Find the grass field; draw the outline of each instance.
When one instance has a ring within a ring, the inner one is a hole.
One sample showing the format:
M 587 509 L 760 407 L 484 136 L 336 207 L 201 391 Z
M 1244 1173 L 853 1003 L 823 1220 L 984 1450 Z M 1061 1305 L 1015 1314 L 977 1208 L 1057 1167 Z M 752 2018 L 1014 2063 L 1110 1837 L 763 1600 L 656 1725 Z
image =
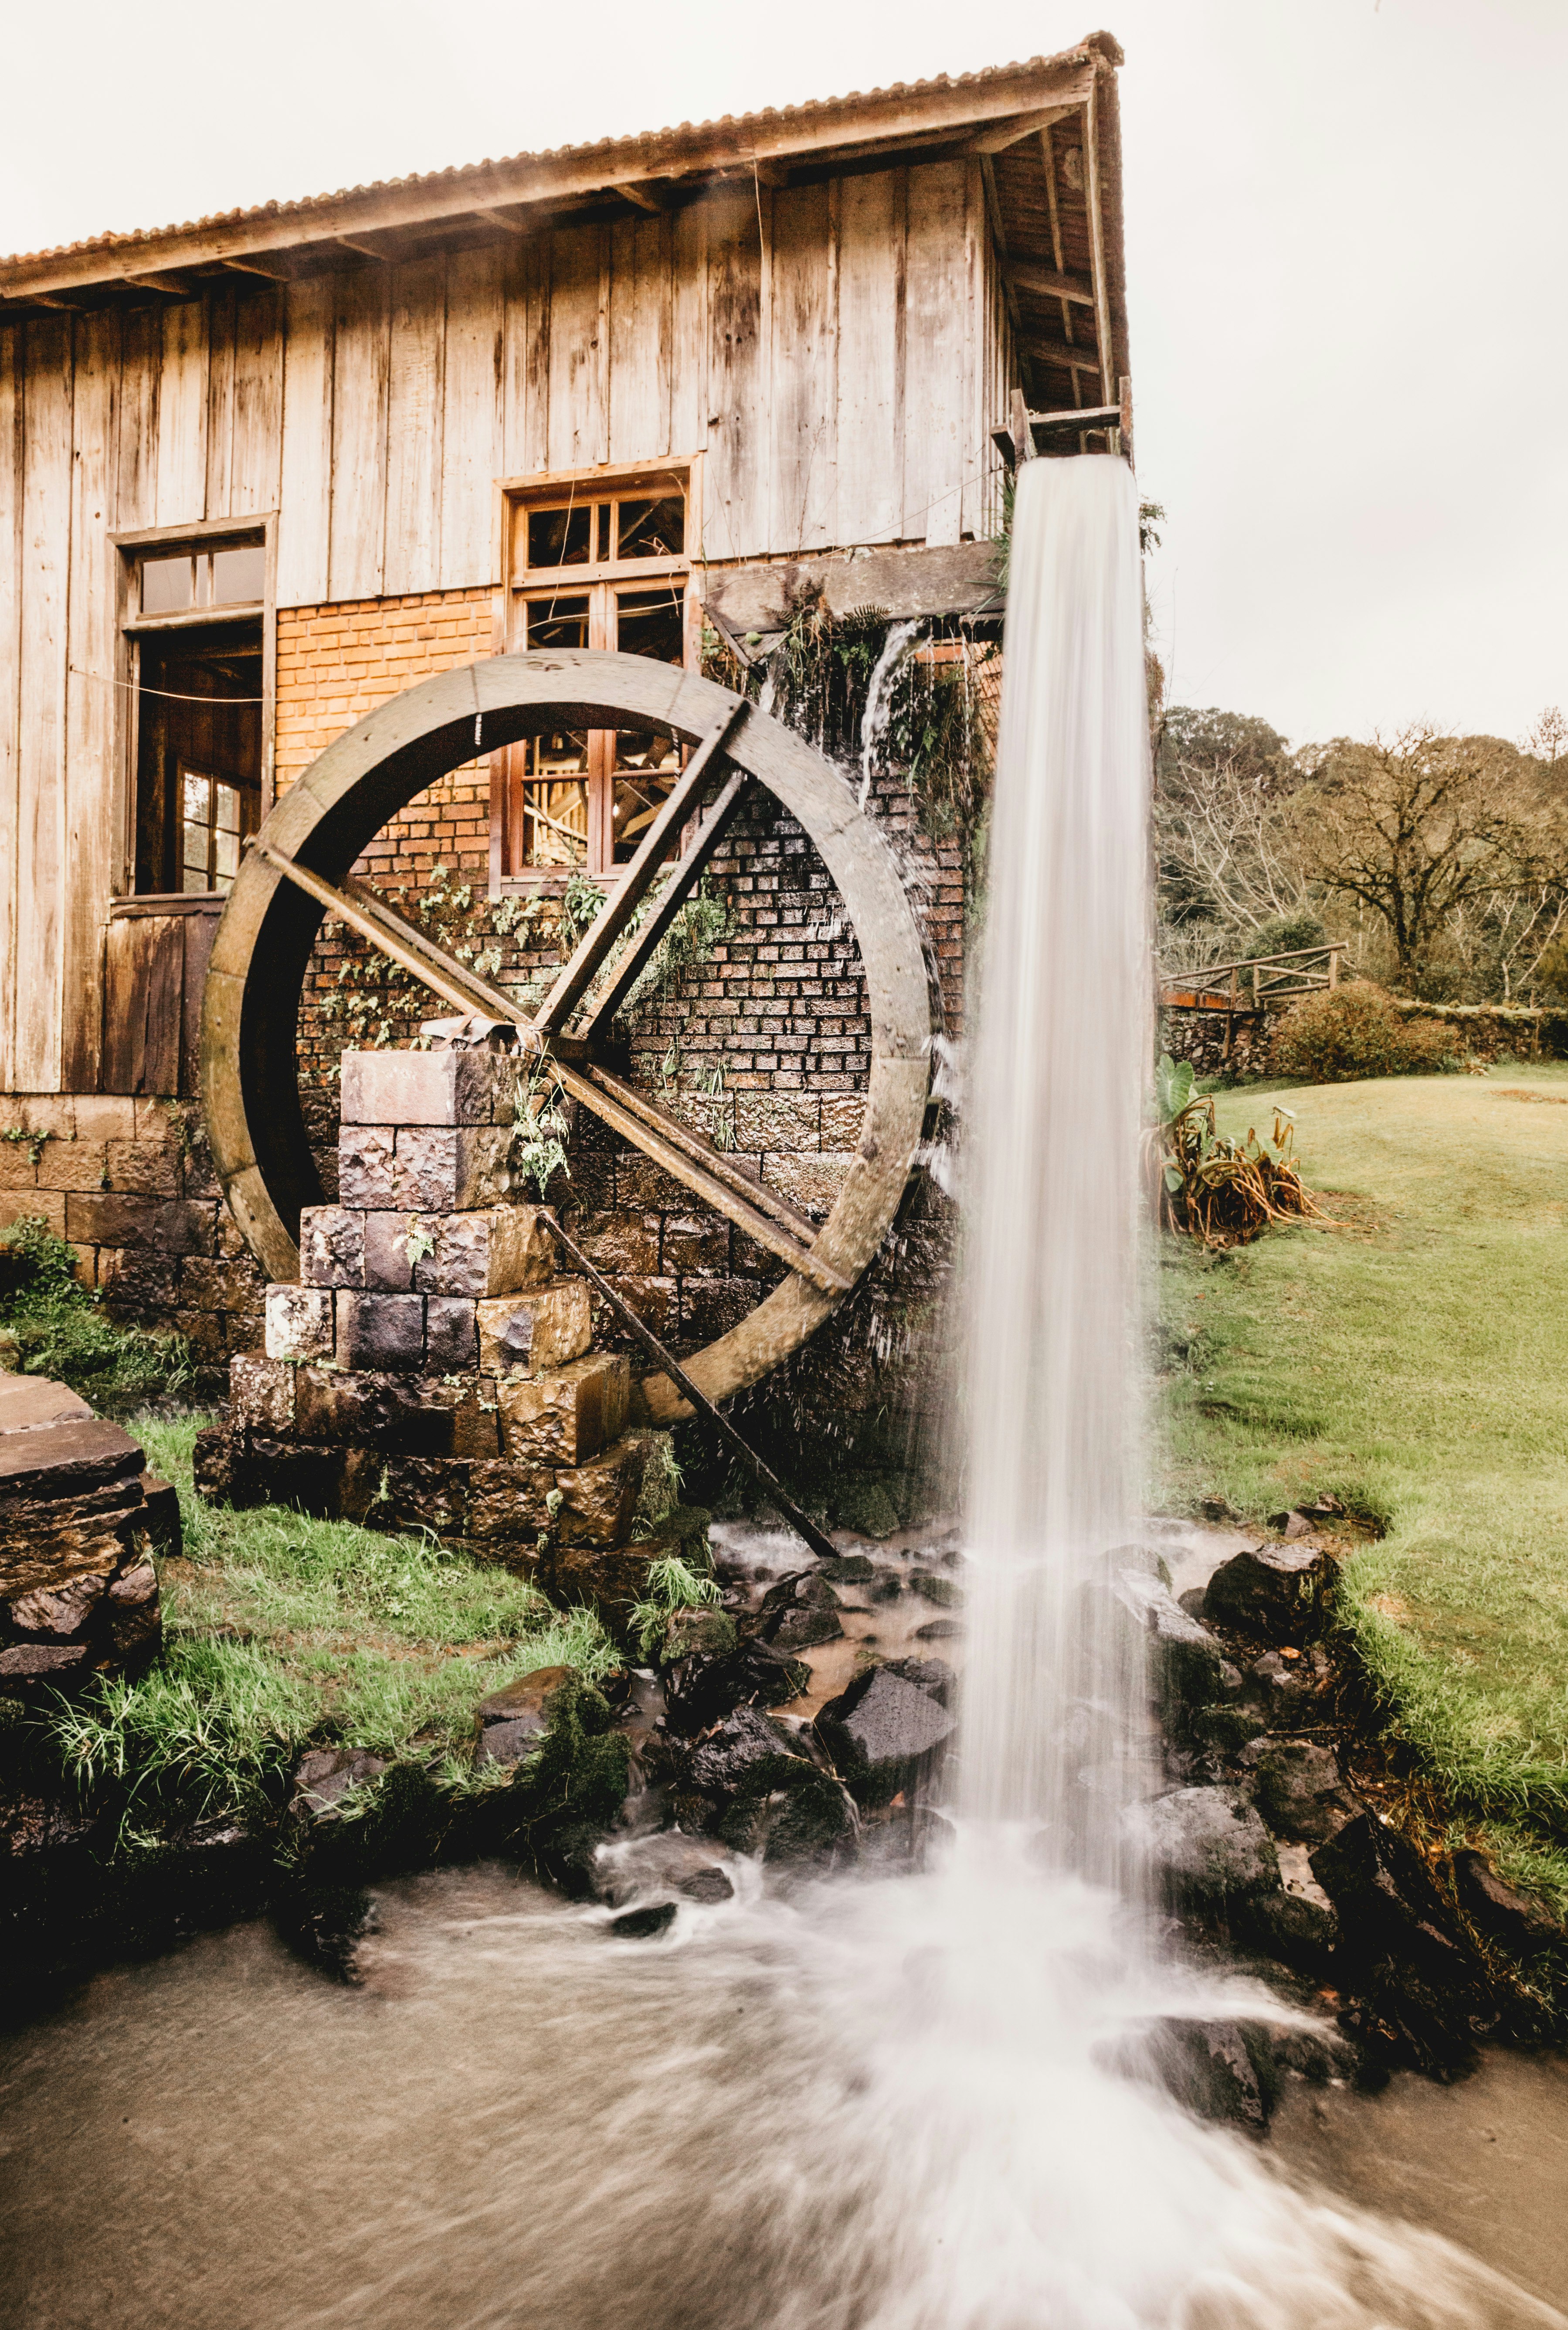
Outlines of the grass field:
M 1220 1257 L 1162 1240 L 1162 1322 L 1176 1363 L 1164 1379 L 1163 1496 L 1173 1511 L 1220 1494 L 1249 1520 L 1329 1490 L 1384 1530 L 1347 1565 L 1342 1607 L 1369 1667 L 1399 1708 L 1399 1723 L 1464 1805 L 1568 1846 L 1568 1066 L 1497 1066 L 1487 1077 L 1404 1078 L 1285 1090 L 1307 1180 L 1341 1227 L 1275 1228 L 1256 1245 Z M 1216 1096 L 1222 1130 L 1270 1129 L 1272 1094 L 1261 1086 Z

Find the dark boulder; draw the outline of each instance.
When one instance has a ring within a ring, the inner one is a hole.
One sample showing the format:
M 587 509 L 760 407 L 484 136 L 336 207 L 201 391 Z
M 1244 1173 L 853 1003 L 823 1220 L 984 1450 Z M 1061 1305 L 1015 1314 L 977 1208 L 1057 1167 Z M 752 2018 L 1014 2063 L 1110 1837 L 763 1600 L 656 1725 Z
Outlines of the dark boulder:
M 805 1760 L 805 1750 L 792 1734 L 750 1705 L 737 1706 L 691 1749 L 685 1760 L 684 1777 L 689 1786 L 707 1796 L 724 1797 L 747 1785 L 754 1786 L 772 1776 L 776 1766 L 787 1759 Z
M 1261 1892 L 1230 1905 L 1228 1920 L 1231 1935 L 1317 1984 L 1327 1981 L 1334 1972 L 1339 1937 L 1339 1921 L 1331 1906 L 1287 1889 Z
M 1514 1957 L 1528 1960 L 1548 1949 L 1568 1947 L 1568 1932 L 1542 1905 L 1507 1883 L 1478 1852 L 1465 1848 L 1453 1856 L 1454 1886 L 1460 1907 L 1475 1929 Z
M 821 1710 L 815 1723 L 816 1735 L 861 1804 L 883 1804 L 928 1774 L 955 1729 L 957 1720 L 946 1701 L 950 1693 L 951 1672 L 942 1661 L 909 1661 L 870 1668 L 854 1679 L 845 1691 Z
M 660 1656 L 660 1665 L 670 1666 L 694 1657 L 719 1658 L 732 1654 L 739 1645 L 736 1622 L 728 1611 L 711 1605 L 676 1609 L 667 1618 Z
M 1409 1841 L 1367 1811 L 1355 1816 L 1310 1855 L 1314 1877 L 1334 1904 L 1340 1920 L 1343 1975 L 1357 1994 L 1349 2026 L 1365 2045 L 1387 2060 L 1444 2077 L 1469 2069 L 1475 2060 L 1475 2037 L 1495 2019 L 1482 1967 L 1459 1932 L 1422 1859 Z
M 1302 1644 L 1322 1633 L 1335 1588 L 1337 1564 L 1326 1549 L 1303 1542 L 1270 1542 L 1239 1553 L 1214 1571 L 1205 1593 L 1205 1615 L 1210 1622 L 1271 1644 Z
M 1223 1918 L 1238 1903 L 1281 1889 L 1276 1850 L 1254 1807 L 1239 1790 L 1222 1786 L 1183 1787 L 1129 1810 L 1128 1823 L 1147 1856 L 1151 1871 L 1173 1909 Z
M 863 1585 L 871 1580 L 875 1571 L 875 1566 L 869 1557 L 863 1555 L 839 1556 L 835 1560 L 822 1559 L 817 1574 L 834 1586 L 847 1585 Z
M 689 1736 L 710 1728 L 741 1703 L 777 1706 L 798 1697 L 809 1687 L 810 1673 L 804 1662 L 755 1637 L 727 1653 L 692 1653 L 667 1667 L 664 1678 L 667 1722 L 672 1734 Z
M 310 1826 L 340 1820 L 343 1799 L 350 1791 L 369 1785 L 387 1769 L 386 1761 L 364 1749 L 347 1748 L 313 1748 L 302 1756 L 295 1768 L 288 1813 L 293 1820 Z
M 719 1821 L 718 1833 L 726 1842 L 769 1863 L 801 1860 L 829 1865 L 855 1849 L 860 1828 L 855 1806 L 844 1785 L 806 1760 L 773 1771 L 770 1785 L 750 1784 L 734 1796 Z
M 1254 1775 L 1255 1799 L 1263 1816 L 1276 1833 L 1295 1840 L 1314 1844 L 1325 1843 L 1355 1814 L 1355 1804 L 1343 1785 L 1337 1755 L 1331 1747 L 1316 1739 L 1263 1738 L 1250 1743 L 1239 1760 Z
M 1267 2126 L 1282 2082 L 1261 2027 L 1240 2021 L 1162 2016 L 1097 2051 L 1107 2068 L 1160 2088 L 1196 2117 L 1262 2133 Z
M 514 1765 L 535 1749 L 550 1728 L 552 1700 L 556 1691 L 577 1679 L 575 1668 L 559 1665 L 533 1671 L 481 1701 L 477 1710 L 477 1732 L 475 1764 Z
M 912 1590 L 923 1599 L 940 1608 L 951 1610 L 962 1607 L 965 1599 L 962 1588 L 952 1579 L 929 1570 L 915 1570 L 911 1573 L 909 1583 Z
M 781 1653 L 789 1653 L 841 1638 L 844 1631 L 838 1615 L 838 1598 L 829 1582 L 817 1570 L 796 1573 L 776 1582 L 764 1596 L 755 1630 L 761 1639 Z
M 616 1938 L 625 1940 L 653 1938 L 674 1924 L 678 1906 L 672 1900 L 624 1911 L 611 1919 L 608 1930 Z
M 1180 1605 L 1159 1577 L 1147 1570 L 1123 1569 L 1117 1574 L 1113 1589 L 1119 1604 L 1148 1638 L 1151 1679 L 1163 1719 L 1177 1737 L 1193 1738 L 1195 1720 L 1201 1710 L 1236 1698 L 1242 1690 L 1242 1677 L 1227 1659 L 1222 1643 Z

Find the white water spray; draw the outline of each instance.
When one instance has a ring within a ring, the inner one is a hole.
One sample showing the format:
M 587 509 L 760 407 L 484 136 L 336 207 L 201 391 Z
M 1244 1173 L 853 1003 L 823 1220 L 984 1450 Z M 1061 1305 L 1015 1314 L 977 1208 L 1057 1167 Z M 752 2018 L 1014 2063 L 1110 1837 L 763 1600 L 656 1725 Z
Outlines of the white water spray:
M 889 721 L 893 684 L 920 625 L 912 620 L 893 623 L 889 627 L 869 681 L 861 725 L 862 751 L 862 781 L 858 805 L 864 813 L 870 800 L 876 755 L 883 741 Z

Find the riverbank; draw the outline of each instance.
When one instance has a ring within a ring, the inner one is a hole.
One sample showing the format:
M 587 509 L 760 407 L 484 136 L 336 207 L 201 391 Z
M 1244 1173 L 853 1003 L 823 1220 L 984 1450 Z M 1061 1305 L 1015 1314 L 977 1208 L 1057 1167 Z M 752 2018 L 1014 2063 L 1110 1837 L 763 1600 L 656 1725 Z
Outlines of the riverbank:
M 1255 1245 L 1220 1255 L 1162 1242 L 1163 1500 L 1173 1511 L 1221 1506 L 1251 1523 L 1326 1493 L 1338 1497 L 1364 1526 L 1343 1570 L 1340 1617 L 1398 1739 L 1513 1880 L 1568 1910 L 1568 1066 L 1533 1063 L 1478 1077 L 1405 1078 L 1288 1090 L 1304 1173 L 1335 1226 L 1281 1226 Z M 1261 1086 L 1216 1095 L 1220 1129 L 1239 1134 L 1271 1117 L 1271 1088 Z

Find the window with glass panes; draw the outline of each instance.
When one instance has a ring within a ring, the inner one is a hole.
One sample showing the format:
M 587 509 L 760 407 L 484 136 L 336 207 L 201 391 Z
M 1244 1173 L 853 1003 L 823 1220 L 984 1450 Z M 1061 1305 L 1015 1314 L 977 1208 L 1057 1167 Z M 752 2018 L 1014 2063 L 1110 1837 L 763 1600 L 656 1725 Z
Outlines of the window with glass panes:
M 185 892 L 228 891 L 238 870 L 241 838 L 244 825 L 244 795 L 239 787 L 183 766 L 179 771 L 182 819 L 182 889 Z
M 690 658 L 686 481 L 683 473 L 640 474 L 517 491 L 510 500 L 507 646 L 511 651 L 567 647 L 611 649 L 683 666 Z M 509 750 L 499 808 L 500 870 L 505 879 L 579 871 L 605 876 L 629 860 L 680 772 L 684 750 L 668 732 L 585 731 L 544 734 Z

